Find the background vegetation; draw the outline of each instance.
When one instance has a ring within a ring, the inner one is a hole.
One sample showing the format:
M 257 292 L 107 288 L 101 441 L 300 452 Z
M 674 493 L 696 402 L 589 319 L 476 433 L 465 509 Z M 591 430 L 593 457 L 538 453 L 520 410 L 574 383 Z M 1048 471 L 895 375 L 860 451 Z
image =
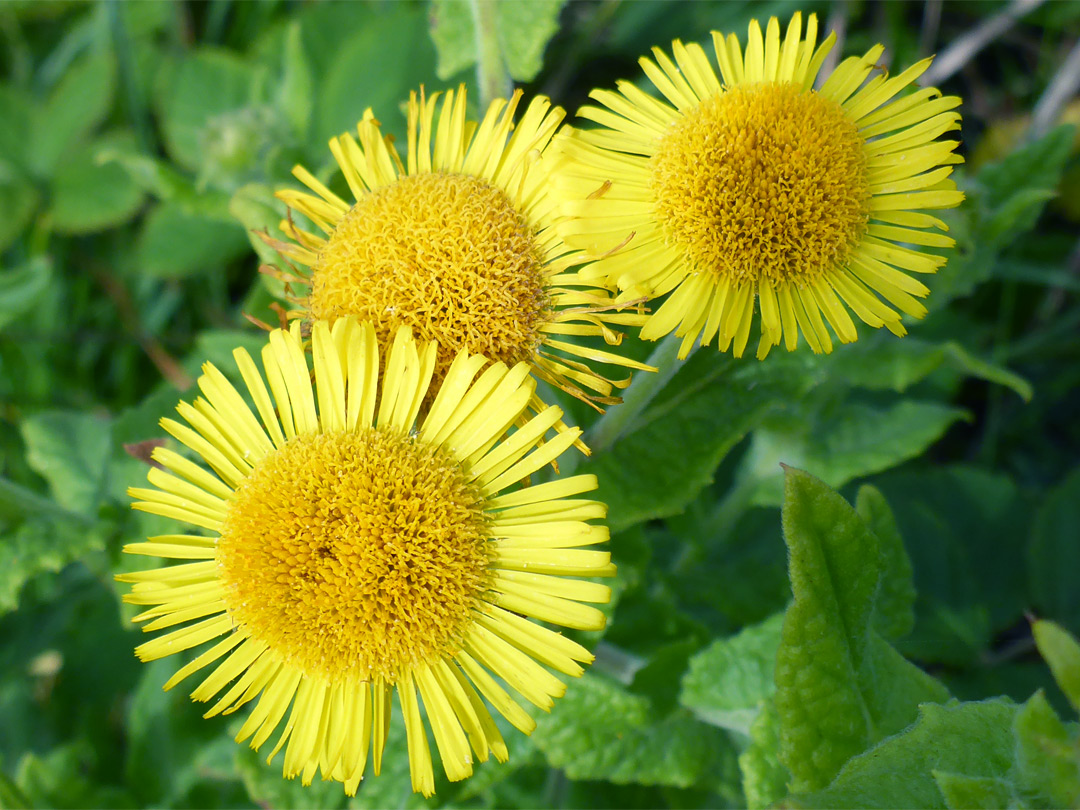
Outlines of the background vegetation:
M 785 801 L 794 806 L 1065 806 L 1080 796 L 1075 747 L 1075 715 L 1037 652 L 1026 613 L 1080 632 L 1080 239 L 1080 167 L 1075 122 L 1080 2 L 801 3 L 840 29 L 845 54 L 882 42 L 894 69 L 940 51 L 934 82 L 964 97 L 960 181 L 969 200 L 948 218 L 959 245 L 931 285 L 930 316 L 902 340 L 873 333 L 825 358 L 774 351 L 765 364 L 698 351 L 634 419 L 595 426 L 592 412 L 564 403 L 601 447 L 579 470 L 600 474 L 619 572 L 607 633 L 586 634 L 599 659 L 529 738 L 509 734 L 512 758 L 424 801 L 410 794 L 403 739 L 392 737 L 385 772 L 347 802 L 337 783 L 304 789 L 229 737 L 235 718 L 204 720 L 183 689 L 160 691 L 175 662 L 140 665 L 131 653 L 139 638 L 112 574 L 140 564 L 120 555 L 121 544 L 161 531 L 160 520 L 130 511 L 124 489 L 144 478 L 146 444 L 207 359 L 231 369 L 230 349 L 262 341 L 243 313 L 269 320 L 270 291 L 246 229 L 273 225 L 282 211 L 271 195 L 296 161 L 330 171 L 327 137 L 350 128 L 369 105 L 391 131 L 403 132 L 400 104 L 410 89 L 475 81 L 478 47 L 468 6 L 411 2 L 5 2 L 0 5 L 0 780 L 0 807 L 743 806 Z M 498 6 L 489 42 L 504 62 L 481 59 L 481 82 L 497 88 L 504 68 L 527 89 L 575 110 L 592 87 L 640 77 L 636 57 L 675 38 L 704 41 L 714 27 L 744 34 L 750 15 L 788 17 L 794 3 L 539 2 Z M 1048 657 L 1076 652 L 1046 628 Z M 627 350 L 645 358 L 653 347 L 628 338 Z M 1080 685 L 1059 677 L 1076 704 Z M 784 472 L 779 461 L 815 475 Z

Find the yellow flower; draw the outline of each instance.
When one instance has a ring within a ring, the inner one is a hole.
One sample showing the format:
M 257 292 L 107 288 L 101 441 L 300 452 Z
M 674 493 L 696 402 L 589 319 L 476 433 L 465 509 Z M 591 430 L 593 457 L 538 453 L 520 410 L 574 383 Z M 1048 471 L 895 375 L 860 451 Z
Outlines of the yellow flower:
M 595 89 L 590 96 L 602 105 L 582 107 L 579 114 L 601 128 L 575 132 L 553 144 L 563 153 L 565 212 L 574 218 L 561 228 L 566 241 L 599 259 L 581 274 L 617 285 L 625 298 L 669 296 L 649 318 L 641 336 L 654 340 L 673 331 L 684 339 L 679 356 L 685 356 L 699 335 L 705 345 L 718 335 L 719 350 L 743 354 L 757 302 L 761 326 L 759 359 L 783 339 L 789 351 L 796 348 L 800 331 L 814 352 L 832 351 L 827 322 L 842 343 L 858 339 L 848 308 L 869 325 L 905 335 L 899 312 L 922 318 L 927 287 L 908 273 L 934 273 L 946 260 L 920 248 L 951 246 L 954 241 L 932 229 L 947 230 L 943 221 L 922 211 L 957 206 L 964 198 L 950 179 L 957 141 L 936 139 L 960 126 L 959 100 L 929 87 L 895 98 L 930 66 L 927 58 L 891 79 L 881 73 L 867 81 L 884 49 L 879 44 L 862 56 L 845 59 L 816 91 L 813 84 L 836 35 L 816 47 L 817 22 L 811 14 L 803 36 L 801 14 L 795 13 L 783 38 L 776 18 L 770 19 L 764 38 L 757 20 L 750 23 L 745 55 L 736 36 L 712 33 L 722 83 L 700 45 L 673 42 L 674 62 L 658 47 L 639 63 L 668 104 L 623 81 L 618 93 Z
M 543 97 L 533 99 L 515 126 L 514 119 L 522 94 L 494 101 L 479 124 L 466 120 L 466 92 L 463 85 L 456 94 L 411 94 L 408 106 L 408 141 L 404 166 L 391 138 L 383 136 L 370 109 L 358 125 L 358 141 L 348 134 L 330 140 L 330 148 L 356 202 L 342 199 L 298 165 L 293 174 L 315 194 L 287 189 L 276 196 L 309 218 L 326 236 L 305 232 L 289 219 L 280 226 L 297 244 L 267 241 L 300 266 L 284 280 L 310 288 L 290 316 L 330 320 L 351 314 L 373 323 L 382 345 L 386 345 L 400 325 L 412 326 L 420 339 L 436 340 L 450 351 L 436 365 L 435 380 L 441 379 L 454 352 L 463 348 L 507 363 L 528 362 L 538 377 L 586 401 L 611 405 L 613 387 L 625 387 L 630 380 L 610 380 L 582 360 L 638 369 L 650 368 L 610 352 L 580 345 L 566 336 L 602 336 L 609 345 L 617 345 L 622 337 L 611 325 L 641 325 L 644 316 L 634 312 L 615 312 L 607 289 L 577 276 L 579 257 L 562 242 L 555 227 L 557 204 L 551 195 L 543 153 L 565 114 Z
M 126 553 L 192 561 L 118 576 L 134 586 L 124 601 L 149 607 L 136 618 L 147 631 L 173 628 L 136 648 L 140 660 L 153 660 L 220 639 L 176 672 L 165 688 L 219 661 L 191 695 L 198 702 L 221 696 L 205 716 L 231 712 L 258 698 L 236 738 L 258 748 L 286 721 L 270 758 L 285 745 L 284 774 L 309 784 L 316 772 L 343 783 L 351 796 L 362 779 L 370 745 L 375 775 L 380 771 L 395 689 L 405 723 L 413 788 L 428 796 L 434 791 L 432 760 L 421 714 L 422 702 L 449 780 L 468 778 L 474 758 L 506 760 L 507 749 L 482 696 L 515 727 L 529 734 L 536 724 L 501 684 L 547 711 L 566 686 L 539 663 L 574 677 L 593 658 L 583 647 L 529 618 L 573 628 L 600 629 L 605 615 L 586 602 L 607 603 L 609 587 L 576 578 L 613 575 L 609 553 L 584 547 L 607 541 L 607 527 L 588 522 L 606 515 L 603 503 L 571 497 L 596 488 L 595 476 L 581 475 L 524 488 L 514 486 L 565 451 L 580 431 L 571 429 L 536 447 L 562 414 L 550 406 L 508 435 L 532 397 L 535 384 L 525 363 L 509 367 L 463 351 L 455 356 L 424 420 L 415 424 L 438 360 L 435 343 L 414 341 L 407 327 L 400 327 L 382 362 L 374 327 L 347 317 L 333 323 L 316 322 L 312 332 L 314 387 L 298 329 L 273 331 L 261 354 L 265 379 L 243 348 L 233 353 L 256 411 L 211 363 L 198 381 L 203 397 L 177 407 L 187 425 L 165 418 L 163 428 L 205 462 L 201 465 L 170 449 L 156 448 L 148 488 L 132 489 L 134 508 L 199 526 L 211 535 L 168 535 L 125 546 Z

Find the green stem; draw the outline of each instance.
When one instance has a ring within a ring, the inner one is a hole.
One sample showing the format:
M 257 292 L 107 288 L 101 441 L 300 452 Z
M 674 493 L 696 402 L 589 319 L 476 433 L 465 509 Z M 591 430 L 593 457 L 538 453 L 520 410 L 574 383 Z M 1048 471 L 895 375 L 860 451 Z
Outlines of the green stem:
M 585 443 L 595 452 L 602 452 L 610 448 L 629 428 L 683 364 L 677 361 L 677 355 L 683 339 L 671 334 L 659 342 L 646 363 L 659 369 L 654 373 L 638 373 L 624 395 L 622 404 L 611 407 L 592 426 L 585 438 Z M 690 352 L 696 351 L 697 345 Z
M 493 99 L 508 97 L 513 86 L 501 52 L 497 29 L 497 0 L 469 0 L 471 9 L 477 46 L 477 80 L 479 89 L 481 109 L 486 109 Z

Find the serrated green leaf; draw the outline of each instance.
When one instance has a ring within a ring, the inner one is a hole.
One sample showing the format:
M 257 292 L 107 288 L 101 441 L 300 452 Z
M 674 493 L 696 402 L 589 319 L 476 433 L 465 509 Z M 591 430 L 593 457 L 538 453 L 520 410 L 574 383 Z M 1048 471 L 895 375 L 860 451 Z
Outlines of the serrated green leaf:
M 179 278 L 222 268 L 227 263 L 246 252 L 249 243 L 242 227 L 237 223 L 227 223 L 189 213 L 177 203 L 166 202 L 154 208 L 145 219 L 137 244 L 137 259 L 141 271 L 160 278 Z
M 1040 690 L 1017 713 L 1013 728 L 1016 741 L 1017 781 L 1027 795 L 1045 797 L 1047 807 L 1076 807 L 1080 802 L 1080 741 L 1070 734 L 1047 702 Z
M 477 60 L 477 50 L 475 26 L 469 0 L 434 0 L 431 4 L 431 37 L 436 49 L 437 59 L 436 74 L 441 80 L 446 80 L 475 64 Z
M 881 492 L 871 485 L 863 485 L 858 491 L 855 505 L 856 511 L 868 527 L 878 538 L 882 559 L 882 570 L 874 617 L 875 628 L 885 639 L 892 640 L 903 638 L 912 631 L 915 621 L 914 608 L 916 593 L 913 582 L 913 570 L 892 511 Z
M 577 471 L 595 473 L 600 481 L 596 497 L 608 504 L 611 529 L 615 533 L 642 521 L 677 514 L 711 482 L 713 473 L 728 452 L 783 401 L 799 398 L 820 381 L 806 364 L 814 362 L 804 357 L 777 358 L 776 363 L 750 365 L 731 360 L 720 360 L 701 351 L 681 368 L 659 395 L 656 402 L 611 449 L 597 453 Z
M 20 430 L 27 448 L 26 460 L 35 471 L 48 481 L 53 498 L 64 508 L 77 513 L 93 515 L 108 485 L 108 463 L 112 452 L 110 422 L 91 413 L 70 411 L 49 411 L 27 416 L 20 424 Z
M 733 637 L 718 640 L 692 657 L 682 681 L 681 704 L 691 710 L 700 720 L 747 735 L 765 703 L 775 691 L 774 673 L 783 615 L 778 614 L 759 624 L 745 628 Z
M 941 793 L 946 807 L 950 810 L 976 810 L 980 809 L 993 810 L 997 808 L 1013 808 L 1022 810 L 1029 806 L 1019 798 L 1009 782 L 995 777 L 978 777 L 938 770 L 933 770 L 932 774 Z
M 507 71 L 514 80 L 524 82 L 532 81 L 542 68 L 544 51 L 549 41 L 559 29 L 559 15 L 566 0 L 534 0 L 533 2 L 499 3 L 495 4 L 495 36 Z M 437 76 L 445 80 L 477 63 L 481 46 L 473 5 L 493 0 L 435 0 L 432 4 L 431 36 L 437 51 Z
M 759 481 L 752 503 L 756 505 L 779 505 L 783 497 L 783 475 L 779 464 L 784 463 L 804 469 L 834 487 L 839 488 L 851 480 L 888 469 L 917 456 L 941 437 L 952 424 L 968 416 L 964 410 L 934 402 L 902 400 L 882 409 L 856 402 L 844 402 L 818 415 L 816 419 L 790 418 L 782 425 L 756 430 L 740 474 Z
M 618 784 L 667 785 L 682 787 L 697 785 L 717 790 L 737 783 L 735 749 L 723 731 L 695 720 L 682 709 L 661 717 L 651 716 L 649 699 L 631 693 L 614 682 L 591 674 L 587 674 L 569 685 L 566 693 L 549 715 L 539 715 L 533 740 L 552 765 L 563 769 L 571 779 L 604 779 Z
M 28 145 L 28 163 L 40 176 L 49 176 L 68 150 L 75 146 L 106 117 L 112 105 L 116 79 L 115 59 L 111 52 L 102 50 L 90 53 L 75 60 L 70 66 L 43 106 L 39 108 L 35 117 L 32 137 Z
M 849 759 L 913 721 L 919 703 L 947 699 L 945 687 L 897 654 L 872 628 L 882 564 L 880 542 L 843 498 L 807 473 L 789 468 L 786 472 L 783 524 L 794 600 L 785 615 L 776 665 L 776 703 L 781 719 L 781 760 L 791 772 L 793 790 L 804 791 L 823 788 Z
M 158 99 L 162 128 L 167 148 L 176 162 L 186 168 L 197 169 L 203 164 L 204 151 L 203 131 L 212 118 L 245 107 L 251 100 L 254 78 L 254 68 L 240 57 L 228 51 L 205 48 L 190 52 L 179 66 L 168 87 Z
M 48 288 L 53 279 L 52 264 L 46 257 L 37 257 L 23 265 L 7 271 L 0 271 L 0 331 L 32 309 Z
M 101 153 L 130 147 L 134 140 L 125 134 L 99 139 L 73 152 L 59 163 L 53 182 L 52 214 L 54 227 L 61 233 L 74 234 L 90 233 L 123 224 L 138 211 L 144 200 L 143 192 L 120 166 L 112 162 L 102 163 Z
M 780 718 L 773 700 L 767 700 L 750 729 L 750 743 L 740 755 L 738 761 L 743 780 L 743 787 L 748 809 L 759 810 L 773 806 L 787 795 L 788 771 L 779 760 L 780 740 Z
M 1059 687 L 1076 710 L 1080 713 L 1080 643 L 1062 627 L 1054 622 L 1046 620 L 1035 621 L 1032 627 L 1034 638 L 1039 651 L 1049 666 Z
M 1058 620 L 1074 630 L 1080 630 L 1080 588 L 1077 583 L 1076 572 L 1080 570 L 1080 543 L 1075 542 L 1080 533 L 1080 467 L 1077 467 L 1056 486 L 1048 492 L 1034 519 L 1028 551 L 1028 564 L 1030 591 L 1035 605 L 1045 617 Z
M 1000 698 L 981 702 L 941 705 L 927 704 L 920 707 L 918 720 L 909 729 L 886 740 L 847 762 L 829 786 L 821 791 L 788 797 L 787 806 L 799 808 L 895 808 L 899 807 L 946 808 L 945 801 L 934 777 L 934 770 L 971 777 L 1003 778 L 1010 770 L 1013 760 L 1013 739 L 1010 729 L 1019 707 L 1006 699 Z
M 532 81 L 542 68 L 544 51 L 549 41 L 558 32 L 560 12 L 566 0 L 536 0 L 526 3 L 497 3 L 496 24 L 500 46 L 505 59 L 510 76 L 517 81 L 526 82 Z

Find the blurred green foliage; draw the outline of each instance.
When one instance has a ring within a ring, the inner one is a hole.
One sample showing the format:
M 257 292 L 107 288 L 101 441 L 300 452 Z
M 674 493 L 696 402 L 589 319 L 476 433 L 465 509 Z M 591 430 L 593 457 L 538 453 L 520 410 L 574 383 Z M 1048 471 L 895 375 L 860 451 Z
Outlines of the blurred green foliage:
M 243 313 L 269 320 L 275 281 L 255 271 L 274 256 L 250 231 L 275 227 L 284 210 L 272 195 L 299 161 L 328 179 L 333 163 L 325 142 L 373 108 L 391 133 L 403 134 L 402 104 L 411 89 L 515 80 L 573 110 L 592 88 L 639 76 L 636 58 L 674 38 L 705 40 L 713 27 L 742 33 L 750 16 L 789 15 L 794 3 L 533 2 L 491 7 L 494 28 L 478 36 L 471 2 L 19 2 L 0 7 L 0 807 L 657 807 L 1074 806 L 1080 795 L 1076 727 L 1080 618 L 1080 264 L 1077 131 L 1067 123 L 1035 133 L 1032 115 L 1080 34 L 1080 3 L 1049 3 L 1032 10 L 943 80 L 942 90 L 964 96 L 962 187 L 969 200 L 947 218 L 958 246 L 931 285 L 930 315 L 903 340 L 872 333 L 826 357 L 776 352 L 763 363 L 698 351 L 645 409 L 619 431 L 577 471 L 599 474 L 619 570 L 607 631 L 580 635 L 597 649 L 598 660 L 529 738 L 507 732 L 511 762 L 486 764 L 466 783 L 441 783 L 431 801 L 411 795 L 400 723 L 394 724 L 383 773 L 348 801 L 333 782 L 303 788 L 230 739 L 236 720 L 204 720 L 182 691 L 160 691 L 175 663 L 138 664 L 131 651 L 139 639 L 111 576 L 136 565 L 120 555 L 121 544 L 167 529 L 167 520 L 130 512 L 124 489 L 144 478 L 147 443 L 207 359 L 229 370 L 231 348 L 262 341 Z M 810 3 L 801 7 L 843 28 L 848 53 L 882 42 L 896 67 L 947 46 L 1006 10 L 1005 2 Z M 571 400 L 560 404 L 587 430 L 597 417 Z M 628 337 L 625 350 L 644 359 L 653 347 Z M 1076 102 L 1061 107 L 1062 121 L 1080 117 Z M 1030 629 L 1025 613 L 1053 620 Z

